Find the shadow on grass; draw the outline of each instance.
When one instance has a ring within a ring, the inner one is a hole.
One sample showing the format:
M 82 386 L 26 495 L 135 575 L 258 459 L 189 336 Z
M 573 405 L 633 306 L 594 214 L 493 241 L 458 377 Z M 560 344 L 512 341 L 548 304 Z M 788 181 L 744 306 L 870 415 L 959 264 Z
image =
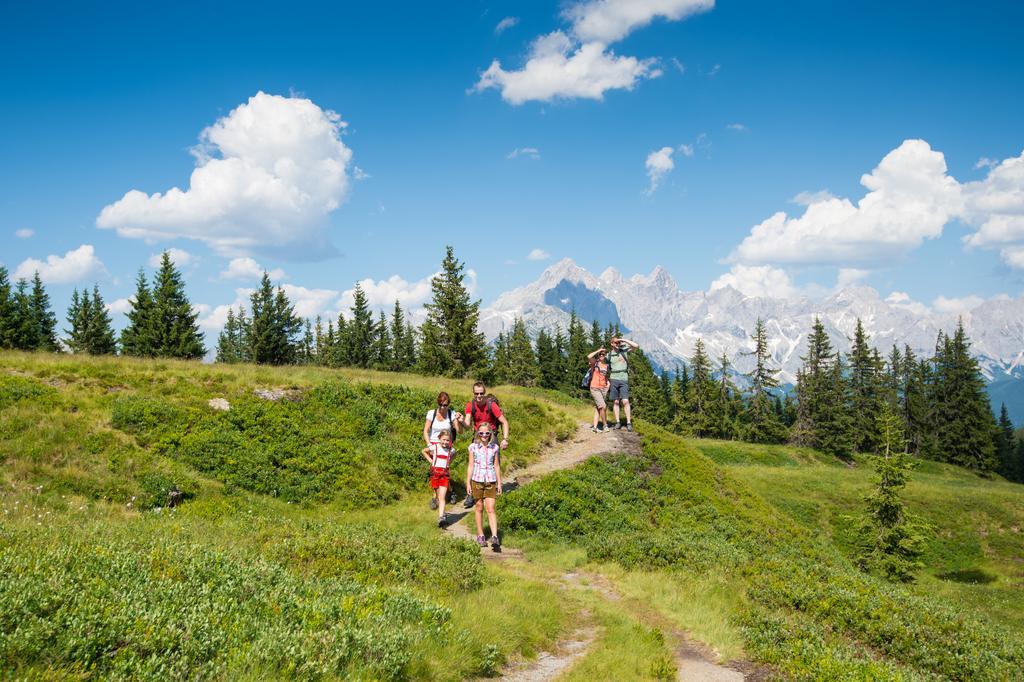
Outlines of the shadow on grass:
M 943 580 L 967 584 L 988 584 L 996 581 L 998 577 L 981 569 L 973 568 L 937 574 L 937 577 Z

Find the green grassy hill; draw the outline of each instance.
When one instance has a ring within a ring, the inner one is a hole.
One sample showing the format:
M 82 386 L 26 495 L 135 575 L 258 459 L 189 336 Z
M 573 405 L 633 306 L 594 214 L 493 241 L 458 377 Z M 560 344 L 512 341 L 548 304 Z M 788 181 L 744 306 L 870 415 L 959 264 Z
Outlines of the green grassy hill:
M 865 466 L 840 464 L 809 450 L 683 439 L 640 422 L 644 454 L 591 459 L 576 470 L 556 472 L 506 495 L 498 505 L 511 545 L 525 549 L 529 562 L 483 562 L 475 547 L 445 536 L 433 525 L 418 448 L 423 415 L 443 387 L 457 404 L 470 396 L 470 383 L 407 375 L 297 368 L 265 368 L 1 353 L 0 363 L 0 670 L 12 677 L 281 677 L 379 679 L 461 679 L 496 673 L 507 660 L 536 655 L 585 625 L 597 628 L 597 640 L 565 679 L 658 679 L 674 676 L 673 649 L 684 631 L 730 659 L 757 661 L 763 674 L 802 679 L 1015 679 L 1023 667 L 1024 488 L 926 462 L 914 475 L 909 502 L 935 529 L 919 582 L 913 586 L 892 585 L 860 573 L 851 564 L 851 530 L 870 477 Z M 508 464 L 531 462 L 589 417 L 589 406 L 545 391 L 498 387 L 514 431 Z M 212 397 L 230 401 L 227 413 L 209 407 Z M 185 501 L 169 508 L 169 491 L 180 490 Z M 256 389 L 278 391 L 278 401 L 258 397 Z

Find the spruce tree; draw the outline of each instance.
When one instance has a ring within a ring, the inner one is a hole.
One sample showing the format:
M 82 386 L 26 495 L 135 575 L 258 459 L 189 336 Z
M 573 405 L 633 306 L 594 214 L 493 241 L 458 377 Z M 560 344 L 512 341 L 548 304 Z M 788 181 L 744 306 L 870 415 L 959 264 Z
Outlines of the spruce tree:
M 345 340 L 347 363 L 352 366 L 363 368 L 368 368 L 372 364 L 374 352 L 374 324 L 367 297 L 360 284 L 356 283 L 354 293 L 353 304 L 350 309 L 352 316 L 346 323 L 346 332 Z
M 7 269 L 0 264 L 0 349 L 14 348 L 15 308 Z
M 738 417 L 743 410 L 743 404 L 740 392 L 731 378 L 731 364 L 724 350 L 719 359 L 718 379 L 715 384 L 714 395 L 709 413 L 710 434 L 718 438 L 730 440 L 738 438 L 740 434 L 737 422 Z
M 416 366 L 421 348 L 421 344 L 420 339 L 412 323 L 407 321 L 406 324 L 406 330 L 402 337 L 402 357 L 409 363 L 405 366 L 409 368 Z
M 711 370 L 710 360 L 706 352 L 703 340 L 698 338 L 695 345 L 694 353 L 690 361 L 690 378 L 686 403 L 685 417 L 673 430 L 682 433 L 691 433 L 696 436 L 705 437 L 713 432 L 715 425 L 713 417 L 713 406 L 715 387 Z
M 162 256 L 161 263 L 154 280 L 152 317 L 153 351 L 154 356 L 184 359 L 196 359 L 204 356 L 203 335 L 199 330 L 197 323 L 198 313 L 193 310 L 185 292 L 182 276 L 170 258 L 169 253 L 165 251 Z
M 604 345 L 602 338 L 602 330 L 597 320 L 596 319 L 592 321 L 591 329 L 590 342 L 591 350 L 596 349 Z
M 142 357 L 152 357 L 156 355 L 153 308 L 153 297 L 147 282 L 144 270 L 140 269 L 136 281 L 136 291 L 133 298 L 129 299 L 131 307 L 126 314 L 129 321 L 126 327 L 121 331 L 120 338 L 123 355 Z
M 302 328 L 302 319 L 295 314 L 294 309 L 281 287 L 274 291 L 268 274 L 264 271 L 259 288 L 250 297 L 252 316 L 248 335 L 252 361 L 258 364 L 269 364 L 274 365 L 291 364 L 295 362 L 298 350 L 296 338 Z
M 1017 441 L 1014 428 L 1009 416 L 1005 403 L 1002 402 L 995 439 L 996 458 L 998 463 L 996 472 L 1009 480 L 1016 480 L 1017 468 Z
M 786 436 L 785 430 L 774 411 L 774 401 L 770 389 L 779 386 L 775 375 L 779 372 L 769 367 L 770 360 L 766 328 L 762 319 L 758 318 L 751 338 L 754 342 L 754 349 L 751 353 L 754 357 L 755 365 L 752 371 L 747 374 L 751 385 L 751 395 L 747 403 L 744 418 L 745 425 L 744 432 L 745 439 L 757 443 L 773 443 L 782 442 Z
M 847 356 L 849 368 L 849 380 L 852 399 L 852 414 L 854 422 L 855 449 L 869 453 L 875 451 L 878 441 L 877 426 L 882 400 L 880 389 L 881 381 L 879 374 L 878 359 L 872 352 L 867 334 L 860 319 L 858 317 L 851 349 Z
M 863 570 L 876 572 L 891 580 L 909 582 L 914 581 L 914 572 L 922 566 L 919 559 L 923 551 L 924 528 L 917 520 L 908 514 L 901 498 L 901 493 L 907 482 L 911 465 L 907 457 L 902 418 L 886 404 L 878 416 L 879 454 L 871 458 L 875 471 L 875 489 L 865 499 L 869 516 L 861 525 L 858 537 L 859 556 L 858 563 Z
M 574 310 L 570 314 L 566 355 L 566 372 L 564 376 L 564 390 L 571 395 L 578 396 L 580 392 L 580 383 L 589 365 L 588 356 L 592 349 L 589 346 L 589 337 L 582 323 Z
M 31 300 L 31 307 L 33 322 L 37 330 L 37 342 L 36 349 L 51 352 L 56 352 L 60 350 L 56 334 L 57 318 L 51 309 L 50 298 L 46 291 L 39 274 L 37 270 L 33 276 Z
M 538 383 L 541 387 L 549 389 L 558 389 L 562 378 L 561 373 L 562 359 L 555 343 L 555 339 L 545 330 L 541 329 L 538 334 L 536 342 L 538 367 Z
M 225 325 L 218 337 L 216 352 L 215 361 L 219 363 L 235 363 L 240 362 L 239 333 L 239 325 L 235 315 L 233 309 L 229 308 L 227 314 Z
M 306 318 L 303 324 L 303 331 L 302 340 L 299 347 L 299 364 L 312 365 L 316 363 L 316 344 L 312 324 L 310 320 Z
M 675 404 L 673 400 L 672 382 L 667 371 L 663 368 L 660 375 L 660 386 L 667 413 L 667 418 L 665 425 L 669 425 L 674 420 L 675 414 Z
M 947 336 L 941 338 L 941 352 L 937 353 L 935 384 L 936 435 L 941 458 L 945 461 L 981 472 L 992 471 L 996 466 L 994 437 L 996 426 L 977 361 L 970 353 L 970 343 L 960 321 L 952 338 Z
M 661 384 L 649 360 L 642 350 L 637 349 L 630 352 L 628 366 L 631 409 L 634 415 L 641 416 L 648 421 L 661 426 L 668 426 L 670 422 L 669 408 L 666 400 L 662 392 Z
M 396 372 L 405 371 L 411 367 L 414 359 L 404 356 L 404 345 L 405 323 L 404 314 L 398 299 L 396 298 L 390 322 L 390 333 L 392 341 L 391 357 L 389 363 L 389 369 Z
M 827 419 L 824 411 L 838 409 L 827 403 L 827 395 L 834 378 L 832 372 L 833 347 L 820 318 L 816 317 L 808 338 L 807 355 L 800 357 L 803 363 L 797 374 L 796 392 L 797 402 L 796 420 L 791 431 L 791 440 L 794 444 L 818 448 L 820 443 L 819 423 Z
M 109 316 L 98 287 L 94 286 L 92 297 L 86 289 L 80 296 L 77 289 L 73 290 L 72 301 L 66 316 L 72 329 L 66 331 L 68 335 L 64 342 L 72 352 L 99 355 L 116 353 L 116 341 Z
M 464 284 L 464 264 L 455 257 L 453 248 L 448 245 L 440 273 L 431 279 L 432 299 L 426 305 L 427 319 L 424 325 L 422 354 L 429 358 L 420 365 L 433 373 L 459 377 L 471 375 L 484 370 L 487 357 L 485 338 L 478 328 L 480 300 L 472 301 L 469 292 Z
M 382 310 L 378 313 L 378 319 L 373 328 L 373 339 L 371 349 L 371 366 L 379 370 L 385 371 L 390 369 L 390 361 L 394 354 L 392 343 L 392 339 L 387 318 Z
M 16 283 L 14 293 L 12 297 L 13 319 L 11 333 L 12 347 L 19 350 L 28 351 L 36 350 L 39 346 L 39 328 L 32 307 L 32 297 L 28 289 L 28 281 L 21 277 Z
M 509 339 L 505 337 L 504 330 L 501 330 L 495 340 L 488 373 L 487 374 L 487 380 L 490 384 L 495 385 L 510 382 L 511 372 L 511 364 L 509 348 Z
M 514 322 L 512 332 L 508 340 L 508 355 L 509 375 L 508 380 L 515 385 L 524 386 L 535 386 L 539 373 L 537 362 L 523 318 L 518 318 Z

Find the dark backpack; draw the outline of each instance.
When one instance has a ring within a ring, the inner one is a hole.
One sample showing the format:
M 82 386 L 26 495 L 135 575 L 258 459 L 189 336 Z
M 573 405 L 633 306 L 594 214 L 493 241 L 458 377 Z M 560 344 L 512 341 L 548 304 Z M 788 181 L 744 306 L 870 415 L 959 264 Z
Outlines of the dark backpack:
M 449 420 L 452 424 L 451 428 L 449 429 L 451 433 L 451 441 L 453 446 L 457 438 L 457 429 L 455 428 L 452 409 L 449 406 Z M 432 431 L 433 424 L 436 418 L 437 408 L 435 407 L 432 413 L 430 424 L 428 428 L 428 432 Z
M 500 409 L 500 402 L 494 395 L 488 395 L 483 412 L 487 414 L 493 421 L 491 423 L 495 425 L 499 423 L 497 418 L 492 409 L 492 405 L 497 405 Z M 470 413 L 475 427 L 477 411 L 476 400 L 470 400 Z
M 595 364 L 590 366 L 584 375 L 580 385 L 580 389 L 589 390 L 593 375 L 596 366 L 596 362 Z

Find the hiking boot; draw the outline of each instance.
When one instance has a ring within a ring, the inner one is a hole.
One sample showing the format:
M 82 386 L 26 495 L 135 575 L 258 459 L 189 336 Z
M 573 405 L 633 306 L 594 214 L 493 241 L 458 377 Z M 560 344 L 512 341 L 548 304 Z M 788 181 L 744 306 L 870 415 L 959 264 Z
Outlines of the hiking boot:
M 436 497 L 431 497 L 429 505 L 431 510 L 437 510 L 438 506 L 438 503 Z
M 497 553 L 501 553 L 501 545 L 500 540 L 497 536 L 491 537 L 491 547 L 493 552 Z
M 446 528 L 448 524 L 447 519 L 447 515 L 444 515 L 438 518 L 438 526 L 441 530 Z
M 486 538 L 482 535 L 478 535 L 476 538 L 476 543 L 481 547 L 486 547 L 487 543 Z
M 626 423 L 626 427 L 627 431 L 631 432 L 633 431 L 633 427 L 631 422 Z
M 463 507 L 467 509 L 473 507 L 475 501 L 471 493 L 467 495 L 463 503 Z

